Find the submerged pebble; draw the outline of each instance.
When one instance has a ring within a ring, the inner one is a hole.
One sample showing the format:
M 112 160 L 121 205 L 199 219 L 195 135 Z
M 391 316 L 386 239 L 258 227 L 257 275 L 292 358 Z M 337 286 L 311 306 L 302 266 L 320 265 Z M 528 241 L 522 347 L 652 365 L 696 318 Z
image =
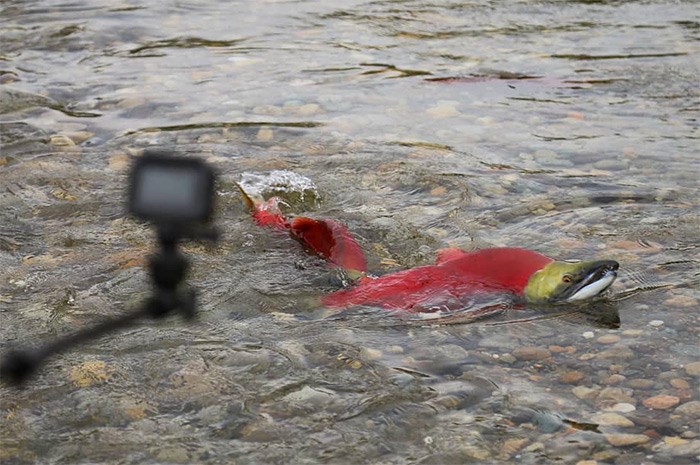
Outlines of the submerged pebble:
M 684 368 L 685 372 L 689 375 L 695 377 L 700 377 L 700 361 L 698 362 L 694 362 L 686 364 Z
M 678 404 L 680 401 L 679 397 L 668 395 L 658 395 L 648 398 L 644 399 L 643 405 L 649 408 L 659 410 L 664 410 L 672 407 Z
M 605 387 L 600 392 L 596 400 L 598 404 L 606 406 L 615 405 L 622 403 L 634 404 L 636 401 L 633 395 L 633 390 L 619 387 Z
M 72 139 L 65 135 L 59 134 L 55 134 L 50 136 L 49 137 L 49 143 L 54 146 L 59 147 L 71 147 L 77 145 Z
M 627 446 L 638 445 L 643 444 L 649 442 L 650 438 L 643 434 L 610 433 L 605 435 L 606 440 L 611 444 L 618 447 L 623 446 Z
M 627 418 L 617 413 L 613 412 L 605 412 L 594 415 L 590 420 L 603 426 L 609 426 L 628 427 L 635 426 L 633 422 Z
M 680 405 L 674 410 L 674 414 L 678 414 L 691 420 L 700 420 L 700 401 L 696 400 L 693 400 Z
M 626 380 L 626 377 L 622 375 L 618 374 L 613 374 L 609 376 L 602 379 L 601 378 L 601 383 L 607 385 L 616 385 L 622 383 Z
M 696 461 L 700 453 L 700 440 L 684 441 L 674 441 L 672 440 L 663 447 L 659 449 L 659 459 L 664 458 L 675 458 L 686 457 L 691 460 L 695 459 Z
M 674 446 L 680 445 L 687 444 L 689 441 L 680 437 L 674 436 L 667 436 L 663 438 L 663 440 L 665 445 Z
M 529 347 L 522 347 L 515 349 L 511 354 L 518 359 L 522 360 L 531 361 L 536 361 L 543 360 L 547 358 L 551 357 L 551 352 L 545 348 L 541 347 L 527 346 Z
M 584 386 L 578 386 L 574 388 L 573 387 L 572 391 L 577 398 L 581 399 L 592 399 L 597 397 L 599 391 L 596 389 Z
M 619 342 L 621 338 L 618 335 L 614 334 L 608 334 L 600 336 L 596 341 L 602 344 L 613 344 Z
M 643 390 L 652 388 L 655 384 L 653 380 L 647 379 L 636 378 L 627 380 L 626 385 L 631 388 L 635 389 L 639 389 Z
M 635 357 L 635 353 L 629 348 L 624 346 L 619 346 L 608 349 L 602 351 L 597 354 L 597 358 L 607 360 L 626 360 L 631 359 Z
M 687 381 L 681 378 L 674 378 L 669 381 L 669 384 L 673 387 L 679 389 L 689 389 L 691 384 Z
M 569 371 L 559 375 L 558 378 L 559 381 L 566 384 L 575 384 L 577 383 L 586 377 L 585 373 L 581 371 Z
M 607 408 L 605 409 L 613 412 L 628 413 L 635 411 L 636 409 L 635 405 L 634 405 L 630 403 L 622 402 L 618 402 Z

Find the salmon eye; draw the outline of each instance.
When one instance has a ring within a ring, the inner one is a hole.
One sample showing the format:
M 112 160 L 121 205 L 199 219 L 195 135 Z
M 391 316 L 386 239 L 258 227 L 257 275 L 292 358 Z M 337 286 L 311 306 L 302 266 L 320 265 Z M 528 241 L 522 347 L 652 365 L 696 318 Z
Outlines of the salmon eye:
M 573 278 L 572 276 L 568 274 L 564 274 L 562 278 L 562 281 L 567 284 L 569 284 L 573 282 Z

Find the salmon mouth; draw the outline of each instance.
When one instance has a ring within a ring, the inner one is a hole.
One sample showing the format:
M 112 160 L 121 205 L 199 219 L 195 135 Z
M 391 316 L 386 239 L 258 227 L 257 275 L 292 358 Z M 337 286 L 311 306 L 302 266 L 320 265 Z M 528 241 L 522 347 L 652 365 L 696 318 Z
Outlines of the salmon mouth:
M 608 289 L 613 283 L 617 277 L 617 271 L 619 268 L 619 263 L 613 260 L 602 260 L 589 263 L 582 267 L 574 277 L 572 284 L 557 295 L 553 297 L 552 301 L 561 302 L 573 302 L 585 300 L 598 296 Z

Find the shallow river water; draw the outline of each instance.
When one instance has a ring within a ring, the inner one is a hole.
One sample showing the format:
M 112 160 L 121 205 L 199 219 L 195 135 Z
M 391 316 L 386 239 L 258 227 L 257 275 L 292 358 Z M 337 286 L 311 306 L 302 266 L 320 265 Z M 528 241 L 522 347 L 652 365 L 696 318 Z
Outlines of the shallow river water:
M 398 464 L 501 463 L 692 464 L 700 457 L 699 238 L 700 15 L 695 1 L 387 1 L 5 1 L 0 2 L 0 350 L 45 342 L 137 307 L 150 291 L 143 259 L 153 247 L 153 231 L 125 215 L 123 197 L 130 160 L 150 147 L 206 158 L 218 171 L 216 223 L 224 234 L 218 244 L 186 244 L 194 264 L 189 282 L 200 290 L 200 317 L 192 324 L 174 318 L 129 329 L 53 358 L 22 390 L 0 384 L 0 462 L 7 464 L 333 463 Z M 440 247 L 523 246 L 557 258 L 611 258 L 622 264 L 619 278 L 604 301 L 581 307 L 511 309 L 491 319 L 472 321 L 423 321 L 367 307 L 332 313 L 312 303 L 330 287 L 329 272 L 320 259 L 304 253 L 292 239 L 254 226 L 234 182 L 248 180 L 287 197 L 290 213 L 334 218 L 348 224 L 367 252 L 372 271 L 384 272 L 431 262 Z M 273 171 L 288 173 L 278 184 Z

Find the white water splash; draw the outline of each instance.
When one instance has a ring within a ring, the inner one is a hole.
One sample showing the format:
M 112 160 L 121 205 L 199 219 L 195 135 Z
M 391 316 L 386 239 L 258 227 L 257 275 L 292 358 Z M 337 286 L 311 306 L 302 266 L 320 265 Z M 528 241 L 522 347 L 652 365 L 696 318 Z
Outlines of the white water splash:
M 274 195 L 284 198 L 288 198 L 291 196 L 297 196 L 303 202 L 309 199 L 316 201 L 319 196 L 317 187 L 311 179 L 294 172 L 286 170 L 275 170 L 268 173 L 262 174 L 246 172 L 242 174 L 240 185 L 250 197 L 259 197 L 266 198 Z

